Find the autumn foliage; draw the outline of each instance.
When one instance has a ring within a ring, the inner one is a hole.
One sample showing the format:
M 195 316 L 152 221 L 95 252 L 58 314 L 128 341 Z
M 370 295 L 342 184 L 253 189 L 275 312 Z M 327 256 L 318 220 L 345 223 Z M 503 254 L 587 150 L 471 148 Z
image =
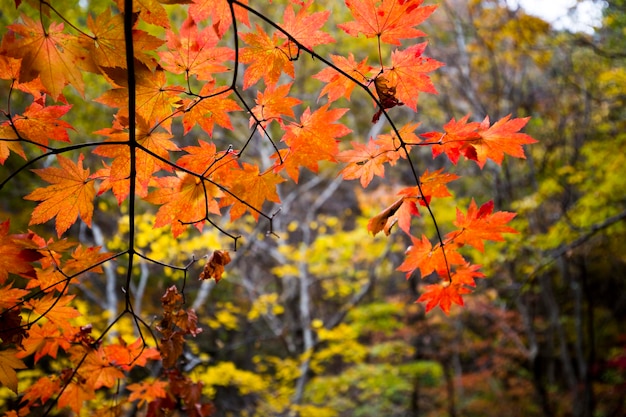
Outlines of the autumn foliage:
M 21 17 L 6 29 L 0 49 L 0 76 L 8 87 L 0 133 L 0 160 L 4 165 L 0 188 L 9 189 L 17 177 L 28 177 L 32 188 L 20 190 L 31 226 L 54 223 L 54 234 L 25 230 L 11 233 L 9 218 L 0 223 L 0 383 L 20 395 L 13 415 L 25 416 L 35 409 L 69 408 L 78 414 L 84 402 L 95 399 L 99 390 L 113 389 L 150 415 L 179 407 L 191 416 L 209 416 L 214 408 L 201 398 L 201 384 L 186 377 L 179 366 L 185 340 L 202 332 L 195 312 L 186 306 L 182 288 L 168 287 L 161 300 L 161 316 L 155 324 L 133 312 L 132 268 L 140 260 L 154 261 L 137 249 L 133 233 L 137 211 L 149 208 L 156 212 L 155 228 L 169 227 L 174 238 L 191 229 L 217 228 L 232 239 L 236 250 L 240 237 L 229 234 L 221 217 L 233 222 L 249 216 L 274 234 L 272 219 L 281 213 L 267 210 L 269 203 L 281 204 L 278 187 L 287 180 L 298 184 L 303 168 L 316 174 L 322 162 L 340 163 L 344 180 L 359 180 L 363 188 L 398 165 L 409 167 L 412 177 L 366 226 L 372 235 L 404 233 L 411 244 L 397 270 L 429 280 L 419 299 L 428 311 L 438 306 L 448 314 L 453 303 L 459 305 L 483 275 L 462 248 L 471 246 L 482 252 L 486 241 L 500 241 L 515 230 L 506 225 L 516 214 L 495 210 L 493 201 L 474 201 L 458 210 L 453 224 L 439 224 L 431 201 L 452 196 L 446 185 L 460 177 L 444 169 L 419 172 L 420 150 L 426 147 L 457 165 L 463 156 L 482 169 L 489 160 L 501 165 L 505 155 L 524 159 L 523 146 L 536 141 L 521 131 L 529 119 L 508 116 L 496 121 L 453 118 L 438 131 L 420 132 L 420 122 L 397 125 L 393 113 L 400 107 L 418 117 L 418 93 L 438 93 L 428 75 L 444 64 L 427 56 L 427 42 L 418 26 L 437 9 L 418 0 L 345 0 L 352 20 L 337 23 L 329 20 L 330 12 L 310 2 L 290 1 L 284 8 L 281 21 L 271 22 L 262 11 L 242 0 L 144 1 L 116 0 L 100 14 L 87 14 L 84 26 L 67 18 L 55 2 L 15 0 Z M 103 274 L 103 264 L 114 261 L 127 267 L 120 279 L 124 308 L 105 330 L 77 324 L 74 287 L 87 274 Z M 130 231 L 127 249 L 115 253 L 76 240 L 79 222 L 90 228 L 98 201 L 111 195 L 129 216 Z M 71 88 L 86 100 L 90 93 L 87 77 L 99 77 L 109 88 L 92 100 L 113 111 L 109 126 L 78 134 L 63 116 L 82 110 L 65 98 Z M 363 140 L 346 121 L 352 96 L 357 91 L 370 99 L 372 123 L 384 123 L 384 133 Z M 323 54 L 317 48 L 336 42 L 332 33 L 339 31 L 351 38 L 365 37 L 379 56 L 373 64 L 366 56 Z M 305 56 L 325 65 L 308 82 L 318 83 L 318 103 L 307 103 L 290 92 L 299 76 L 296 63 Z M 63 357 L 62 369 L 18 387 L 19 371 L 39 361 Z M 199 279 L 220 279 L 234 254 L 220 248 L 206 248 L 210 254 Z M 269 141 L 274 151 L 264 166 L 247 154 L 257 141 Z M 109 335 L 116 322 L 130 317 L 137 330 L 133 340 Z M 161 361 L 162 371 L 143 380 L 127 380 L 128 374 L 152 361 Z M 434 223 L 437 234 L 428 237 L 411 226 L 418 215 Z M 229 147 L 215 138 L 230 130 L 239 134 Z M 186 274 L 195 259 L 187 266 L 175 266 Z

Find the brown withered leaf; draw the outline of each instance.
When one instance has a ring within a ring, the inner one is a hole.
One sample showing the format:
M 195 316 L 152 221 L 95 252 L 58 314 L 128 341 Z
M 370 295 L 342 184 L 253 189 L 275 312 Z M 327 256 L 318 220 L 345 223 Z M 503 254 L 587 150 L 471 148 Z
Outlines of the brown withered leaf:
M 221 278 L 225 270 L 225 266 L 232 261 L 229 254 L 227 251 L 215 250 L 208 260 L 202 272 L 199 277 L 200 280 L 205 280 L 210 278 L 214 278 L 217 284 Z
M 382 230 L 383 230 L 387 237 L 390 233 L 390 228 L 385 227 L 389 218 L 395 214 L 402 204 L 404 200 L 404 197 L 401 197 L 392 204 L 377 215 L 370 219 L 367 226 L 368 231 L 375 235 Z

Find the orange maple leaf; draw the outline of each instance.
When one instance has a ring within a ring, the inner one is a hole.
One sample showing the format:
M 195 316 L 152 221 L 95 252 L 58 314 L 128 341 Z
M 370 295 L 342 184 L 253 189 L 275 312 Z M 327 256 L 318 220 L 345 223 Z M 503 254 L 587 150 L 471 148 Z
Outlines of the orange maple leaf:
M 466 214 L 457 208 L 457 218 L 454 225 L 460 229 L 452 232 L 446 236 L 446 240 L 451 240 L 458 244 L 466 244 L 471 245 L 480 251 L 484 250 L 483 240 L 496 241 L 504 241 L 503 233 L 518 233 L 514 228 L 505 225 L 509 222 L 516 216 L 516 213 L 508 212 L 499 212 L 493 213 L 494 205 L 493 201 L 489 201 L 478 208 L 473 198 Z
M 414 271 L 419 269 L 422 279 L 434 272 L 436 272 L 442 275 L 447 275 L 447 270 L 449 265 L 455 265 L 466 264 L 465 260 L 457 250 L 453 244 L 445 244 L 445 258 L 440 244 L 433 246 L 426 236 L 422 235 L 421 240 L 411 235 L 412 244 L 405 252 L 406 257 L 403 263 L 396 270 L 406 272 L 406 279 L 410 278 Z
M 282 115 L 292 118 L 296 118 L 292 108 L 301 103 L 301 100 L 288 96 L 289 90 L 293 83 L 289 83 L 278 86 L 274 85 L 267 86 L 264 92 L 257 91 L 256 106 L 252 108 L 252 113 L 255 117 L 250 117 L 250 126 L 253 126 L 258 120 L 265 129 L 270 121 L 275 121 L 282 122 Z
M 154 348 L 146 346 L 142 338 L 140 337 L 130 344 L 126 343 L 121 337 L 118 339 L 118 343 L 104 346 L 104 351 L 109 362 L 127 372 L 137 366 L 142 367 L 146 366 L 148 360 L 156 360 L 160 358 L 158 350 Z
M 124 373 L 110 361 L 102 346 L 97 349 L 78 345 L 70 348 L 70 354 L 72 361 L 75 365 L 80 363 L 77 373 L 86 386 L 96 389 L 103 387 L 113 387 L 120 379 L 124 378 Z
M 170 159 L 169 152 L 179 150 L 178 146 L 171 140 L 173 136 L 169 133 L 153 129 L 142 117 L 137 117 L 135 136 L 137 144 L 142 147 L 137 150 L 135 160 L 136 177 L 136 194 L 144 198 L 148 192 L 148 186 L 153 177 L 153 174 L 160 170 L 171 171 L 172 169 L 170 165 L 161 161 L 143 149 L 151 152 L 166 160 Z M 128 141 L 128 132 L 116 124 L 113 128 L 103 129 L 95 132 L 109 137 L 104 143 L 93 150 L 94 154 L 110 158 L 114 158 L 111 166 L 99 170 L 90 177 L 103 180 L 99 187 L 98 196 L 109 189 L 113 189 L 119 204 L 128 196 L 130 185 L 130 152 L 128 144 L 106 144 L 106 142 L 121 142 Z
M 348 180 L 353 179 L 359 179 L 362 187 L 367 187 L 372 180 L 374 176 L 384 177 L 384 163 L 388 162 L 389 160 L 386 152 L 382 151 L 375 141 L 370 139 L 366 145 L 358 142 L 351 142 L 353 149 L 340 152 L 337 156 L 337 160 L 348 163 L 340 172 L 344 179 Z
M 357 85 L 354 81 L 348 78 L 333 68 L 327 67 L 312 77 L 327 83 L 320 92 L 319 98 L 327 94 L 329 102 L 333 102 L 342 97 L 350 100 L 351 93 Z M 352 53 L 349 53 L 348 58 L 338 55 L 330 55 L 331 60 L 336 67 L 350 75 L 358 82 L 365 85 L 367 83 L 369 74 L 371 73 L 372 67 L 366 63 L 368 58 L 364 58 L 361 62 L 356 62 Z
M 228 97 L 232 91 L 223 88 L 219 90 L 214 89 L 214 82 L 209 82 L 204 85 L 199 94 L 201 96 L 193 100 L 184 100 L 184 115 L 183 120 L 184 134 L 188 133 L 195 124 L 199 124 L 202 128 L 209 136 L 213 136 L 213 129 L 215 124 L 231 130 L 234 130 L 227 112 L 240 111 L 241 107 L 232 99 Z
M 169 28 L 169 18 L 165 9 L 161 3 L 164 2 L 157 0 L 134 0 L 132 3 L 132 13 L 137 13 L 141 19 L 148 23 L 154 24 L 164 28 Z M 125 12 L 125 7 L 124 9 L 125 1 L 123 0 L 116 0 L 118 10 Z
M 231 48 L 217 46 L 220 38 L 212 27 L 208 27 L 200 31 L 190 14 L 182 24 L 178 34 L 170 30 L 166 32 L 167 45 L 168 49 L 159 53 L 161 60 L 161 64 L 166 70 L 176 74 L 186 73 L 188 75 L 194 75 L 201 80 L 211 80 L 214 73 L 229 71 L 229 68 L 223 63 L 234 60 L 235 53 Z
M 34 20 L 25 15 L 21 15 L 23 24 L 13 24 L 8 27 L 21 37 L 11 42 L 5 42 L 9 47 L 7 52 L 9 56 L 22 58 L 20 77 L 20 82 L 27 82 L 39 77 L 47 92 L 56 100 L 60 98 L 63 88 L 68 84 L 73 85 L 83 96 L 84 92 L 84 83 L 80 69 L 85 66 L 81 62 L 89 62 L 91 58 L 88 52 L 81 46 L 78 37 L 63 33 L 64 23 L 51 23 L 48 29 L 44 28 L 40 20 Z
M 530 117 L 512 119 L 510 114 L 495 122 L 491 127 L 488 115 L 480 125 L 479 134 L 480 138 L 470 142 L 476 151 L 476 162 L 482 169 L 485 164 L 487 159 L 491 159 L 500 166 L 505 154 L 518 158 L 526 158 L 522 145 L 536 143 L 537 141 L 528 135 L 519 132 L 527 123 Z
M 31 214 L 30 224 L 40 224 L 56 217 L 56 230 L 59 237 L 80 217 L 90 228 L 94 208 L 93 201 L 95 197 L 94 183 L 89 178 L 89 169 L 83 169 L 84 155 L 80 154 L 77 165 L 69 159 L 61 155 L 56 155 L 60 168 L 52 167 L 32 170 L 51 185 L 43 188 L 38 188 L 23 198 L 34 201 L 41 201 Z
M 44 297 L 37 299 L 31 299 L 25 303 L 25 308 L 31 309 L 33 313 L 38 314 L 37 318 L 43 317 L 60 328 L 64 334 L 73 334 L 74 331 L 69 319 L 75 318 L 81 315 L 74 307 L 67 306 L 73 299 L 75 295 L 66 295 L 58 296 L 48 293 Z
M 9 349 L 0 351 L 0 384 L 5 386 L 15 393 L 17 394 L 18 382 L 16 369 L 23 369 L 27 368 L 23 361 L 17 358 L 16 357 L 16 349 Z
M 262 78 L 266 85 L 275 85 L 283 72 L 293 78 L 295 77 L 295 71 L 293 62 L 289 50 L 285 50 L 283 46 L 284 42 L 275 32 L 271 39 L 266 32 L 257 24 L 256 27 L 256 32 L 245 33 L 240 35 L 243 41 L 247 43 L 250 47 L 241 48 L 239 59 L 241 63 L 249 64 L 245 72 L 243 86 L 246 89 L 253 85 Z
M 446 185 L 446 184 L 459 178 L 457 175 L 445 172 L 443 168 L 431 173 L 427 170 L 420 176 L 420 187 L 415 186 L 403 188 L 397 194 L 406 197 L 413 197 L 420 200 L 421 205 L 425 205 L 430 202 L 432 198 L 444 198 L 452 195 Z
M 169 131 L 171 126 L 173 110 L 182 104 L 179 94 L 184 92 L 184 88 L 177 86 L 168 86 L 164 69 L 158 67 L 153 71 L 141 62 L 135 62 L 136 96 L 136 109 L 137 115 L 144 119 L 148 125 L 160 124 Z M 105 92 L 94 101 L 119 109 L 116 117 L 120 120 L 128 120 L 128 95 L 127 70 L 120 68 L 102 68 L 103 72 L 108 81 L 112 83 L 114 88 Z
M 277 193 L 277 185 L 286 180 L 271 170 L 261 173 L 259 173 L 259 166 L 243 163 L 241 169 L 231 169 L 229 177 L 233 185 L 228 192 L 220 201 L 220 207 L 226 207 L 232 204 L 230 211 L 230 215 L 231 221 L 239 218 L 248 211 L 249 211 L 255 220 L 258 220 L 264 201 L 271 201 L 280 204 L 280 199 Z
M 317 12 L 311 14 L 306 10 L 313 4 L 313 0 L 301 4 L 303 5 L 296 15 L 291 4 L 288 5 L 284 12 L 283 17 L 284 22 L 281 26 L 285 31 L 289 33 L 291 37 L 307 48 L 311 49 L 315 46 L 335 42 L 334 38 L 326 32 L 319 30 L 327 20 L 330 14 L 329 10 Z M 278 36 L 286 37 L 281 31 Z
M 154 204 L 161 205 L 156 215 L 155 227 L 160 227 L 171 225 L 172 235 L 177 238 L 190 224 L 194 224 L 200 232 L 209 213 L 220 215 L 219 207 L 215 198 L 223 195 L 216 185 L 200 178 L 183 172 L 176 172 L 176 176 L 168 176 L 155 179 L 155 185 L 160 187 L 148 195 L 145 200 Z
M 160 398 L 165 398 L 167 395 L 166 389 L 168 386 L 168 382 L 159 380 L 149 381 L 143 381 L 136 383 L 130 384 L 126 387 L 131 393 L 128 398 L 130 402 L 139 400 L 138 407 L 140 407 L 145 404 Z
M 81 37 L 80 41 L 89 52 L 95 63 L 100 67 L 115 68 L 127 68 L 124 29 L 123 14 L 112 14 L 110 7 L 97 15 L 95 19 L 89 13 L 87 16 L 87 25 L 94 35 L 91 37 Z M 136 18 L 132 33 L 135 56 L 138 60 L 147 65 L 151 65 L 153 59 L 148 52 L 155 50 L 164 43 L 162 40 L 138 28 L 137 25 L 139 22 Z
M 295 123 L 285 126 L 286 132 L 282 139 L 290 148 L 288 152 L 281 153 L 282 163 L 276 154 L 272 157 L 276 159 L 274 170 L 277 172 L 284 169 L 291 178 L 297 183 L 299 175 L 299 168 L 303 166 L 316 173 L 318 169 L 318 162 L 323 160 L 334 162 L 339 149 L 337 138 L 346 135 L 352 131 L 344 125 L 335 122 L 346 113 L 348 109 L 336 109 L 328 110 L 330 104 L 326 104 L 312 113 L 308 107 L 303 113 L 299 123 Z
M 413 27 L 421 23 L 433 13 L 437 6 L 421 6 L 424 0 L 345 0 L 346 4 L 356 20 L 338 25 L 343 30 L 350 35 L 355 37 L 362 33 L 368 38 L 379 37 L 382 42 L 400 45 L 399 39 L 426 36 L 423 32 Z
M 43 356 L 49 356 L 56 359 L 59 348 L 65 351 L 69 350 L 71 343 L 69 338 L 61 332 L 56 324 L 50 320 L 42 325 L 36 323 L 31 325 L 28 331 L 28 337 L 24 339 L 23 350 L 18 351 L 17 357 L 22 358 L 28 357 L 34 353 L 34 362 L 37 363 Z
M 70 124 L 59 119 L 70 110 L 71 105 L 47 106 L 43 105 L 35 100 L 24 112 L 21 116 L 17 115 L 12 117 L 12 124 L 19 133 L 22 138 L 29 140 L 37 144 L 47 146 L 50 139 L 66 142 L 70 142 L 67 130 L 73 128 Z
M 27 406 L 31 406 L 38 402 L 41 405 L 45 404 L 46 402 L 60 391 L 61 386 L 61 382 L 57 375 L 49 375 L 41 377 L 31 385 L 25 389 L 24 394 L 21 399 L 24 402 L 28 402 Z
M 59 397 L 57 403 L 59 410 L 65 407 L 69 407 L 76 415 L 79 415 L 85 401 L 91 400 L 95 398 L 95 391 L 92 386 L 86 384 L 84 380 L 75 377 L 73 380 L 71 380 Z M 64 370 L 61 375 L 71 374 L 72 370 Z
M 426 73 L 431 72 L 444 65 L 444 64 L 431 58 L 425 58 L 422 55 L 428 43 L 425 42 L 411 46 L 406 49 L 392 52 L 391 58 L 392 64 L 391 68 L 385 69 L 388 85 L 395 87 L 395 98 L 403 103 L 415 111 L 417 107 L 418 92 L 422 92 L 438 94 L 430 78 Z
M 424 287 L 424 291 L 416 302 L 426 302 L 426 312 L 428 312 L 438 305 L 447 316 L 449 313 L 452 302 L 461 306 L 464 305 L 461 295 L 472 292 L 459 284 L 450 284 L 446 281 L 438 284 L 428 285 Z

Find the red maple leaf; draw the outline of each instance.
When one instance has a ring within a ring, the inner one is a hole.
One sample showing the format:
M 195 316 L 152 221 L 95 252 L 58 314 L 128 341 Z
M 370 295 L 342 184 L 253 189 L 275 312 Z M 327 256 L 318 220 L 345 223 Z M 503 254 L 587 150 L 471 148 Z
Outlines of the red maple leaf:
M 412 244 L 405 252 L 406 257 L 403 263 L 396 270 L 406 272 L 407 280 L 414 272 L 419 269 L 422 279 L 434 272 L 439 274 L 445 276 L 450 265 L 458 265 L 467 263 L 463 257 L 462 257 L 453 244 L 445 244 L 445 256 L 440 244 L 433 246 L 427 236 L 422 235 L 421 240 L 411 235 Z
M 457 218 L 454 225 L 460 229 L 449 233 L 446 237 L 447 240 L 452 240 L 457 244 L 467 244 L 471 245 L 480 251 L 484 250 L 483 240 L 496 241 L 504 241 L 503 233 L 517 233 L 517 231 L 511 227 L 505 225 L 509 222 L 516 216 L 516 213 L 508 212 L 499 212 L 493 213 L 494 204 L 491 200 L 478 208 L 473 198 L 466 214 L 457 208 Z
M 462 306 L 464 303 L 461 295 L 472 292 L 469 289 L 465 288 L 459 284 L 451 284 L 445 280 L 443 283 L 428 285 L 424 287 L 424 291 L 418 299 L 417 302 L 426 302 L 426 312 L 428 312 L 438 305 L 447 316 L 449 314 L 452 303 Z
M 378 37 L 383 42 L 400 45 L 399 39 L 426 36 L 423 32 L 413 27 L 421 23 L 434 12 L 437 6 L 421 6 L 424 0 L 346 0 L 346 3 L 356 21 L 337 25 L 351 36 L 357 36 L 362 32 L 367 38 Z
M 431 58 L 425 58 L 422 55 L 428 43 L 425 42 L 411 46 L 404 50 L 395 50 L 391 56 L 392 66 L 384 71 L 389 86 L 393 86 L 396 99 L 408 106 L 416 112 L 417 107 L 418 92 L 422 92 L 436 94 L 437 92 L 430 78 L 427 73 L 431 72 L 444 65 L 444 64 Z
M 420 135 L 426 139 L 425 143 L 433 144 L 432 149 L 433 159 L 442 153 L 445 153 L 452 163 L 456 165 L 460 156 L 463 155 L 469 159 L 476 160 L 476 151 L 471 145 L 472 142 L 479 138 L 478 131 L 480 124 L 476 122 L 472 122 L 468 123 L 469 115 L 467 115 L 457 122 L 454 118 L 444 125 L 444 133 L 436 132 L 428 132 Z
M 226 0 L 192 0 L 192 3 L 189 7 L 189 15 L 198 23 L 210 17 L 213 23 L 213 28 L 220 39 L 232 24 L 232 15 L 230 7 L 230 3 Z M 237 22 L 249 26 L 248 10 L 233 4 L 235 16 Z M 241 3 L 247 5 L 249 0 L 240 0 Z
M 35 272 L 31 263 L 42 258 L 42 255 L 33 248 L 32 239 L 32 234 L 24 235 L 13 235 L 9 234 L 10 224 L 10 220 L 6 220 L 0 224 L 0 284 L 4 284 L 8 278 L 9 274 L 16 274 L 27 278 L 31 278 L 35 276 Z
M 167 382 L 159 380 L 155 380 L 153 381 L 144 381 L 127 385 L 126 387 L 131 393 L 128 398 L 128 401 L 139 401 L 138 408 L 147 403 L 150 403 L 160 398 L 165 398 L 167 395 L 166 389 L 168 386 Z

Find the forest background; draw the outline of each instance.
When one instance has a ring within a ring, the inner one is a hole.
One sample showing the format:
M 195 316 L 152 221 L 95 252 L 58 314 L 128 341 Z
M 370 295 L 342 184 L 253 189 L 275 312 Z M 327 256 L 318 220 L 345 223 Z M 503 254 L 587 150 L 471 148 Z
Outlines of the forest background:
M 147 260 L 134 264 L 132 314 L 117 319 L 125 301 L 119 283 L 121 266 L 109 261 L 72 283 L 72 304 L 81 317 L 66 317 L 82 330 L 73 340 L 60 338 L 42 322 L 29 328 L 28 339 L 37 340 L 15 363 L 3 357 L 0 410 L 8 415 L 159 415 L 156 404 L 182 410 L 183 415 L 249 416 L 620 416 L 626 414 L 626 279 L 625 222 L 626 133 L 625 0 L 603 2 L 602 20 L 592 33 L 553 29 L 547 22 L 496 0 L 444 1 L 419 28 L 428 35 L 426 55 L 446 64 L 429 74 L 439 94 L 419 94 L 420 132 L 439 131 L 451 118 L 472 120 L 532 117 L 523 131 L 539 141 L 525 148 L 526 159 L 504 159 L 501 165 L 489 161 L 482 169 L 465 158 L 454 165 L 424 149 L 417 162 L 432 173 L 444 168 L 464 179 L 447 184 L 451 197 L 432 201 L 437 220 L 441 225 L 456 219 L 456 208 L 493 200 L 497 211 L 518 213 L 510 224 L 520 233 L 507 235 L 505 241 L 468 252 L 484 274 L 473 291 L 445 314 L 438 308 L 426 313 L 424 303 L 414 303 L 430 282 L 398 270 L 410 241 L 403 234 L 368 234 L 368 221 L 394 202 L 392 196 L 410 179 L 411 171 L 402 164 L 373 179 L 365 191 L 358 181 L 344 181 L 339 171 L 346 166 L 323 162 L 317 175 L 302 169 L 298 184 L 286 183 L 279 190 L 280 207 L 264 206 L 272 227 L 243 215 L 232 227 L 206 227 L 201 234 L 188 228 L 175 239 L 167 228 L 155 228 L 155 209 L 136 215 L 134 238 Z M 33 174 L 12 176 L 24 163 L 14 148 L 3 149 L 0 220 L 10 219 L 10 233 L 54 234 L 53 224 L 29 225 L 34 202 L 24 201 L 24 191 L 46 184 Z M 90 228 L 78 221 L 70 230 L 75 237 L 112 254 L 125 248 L 131 221 L 110 192 L 99 197 Z M 87 363 L 115 382 L 90 393 L 81 392 L 73 349 L 96 341 L 116 343 L 141 358 L 128 367 Z M 177 356 L 176 371 L 163 371 L 149 331 L 138 340 L 136 315 L 150 328 L 163 327 L 166 314 L 182 314 L 193 323 L 187 330 L 184 348 Z M 360 137 L 343 137 L 342 144 L 384 134 L 385 119 L 372 123 L 375 106 L 366 94 L 353 94 L 342 106 L 353 108 L 349 121 Z M 300 101 L 314 109 L 321 104 L 322 83 L 309 77 L 322 69 L 314 59 L 298 57 L 297 72 L 310 75 L 292 80 Z M 90 132 L 110 124 L 115 110 L 92 102 L 86 112 L 73 111 L 62 117 L 78 132 Z M 378 60 L 378 51 L 362 36 L 349 44 L 317 45 L 314 50 L 323 57 L 338 53 Z M 80 28 L 88 27 L 87 16 L 107 14 L 95 1 L 67 2 L 58 5 L 60 13 Z M 5 114 L 22 112 L 30 104 L 9 93 L 10 77 L 1 76 L 0 101 Z M 37 15 L 36 1 L 2 9 L 0 26 L 3 37 L 22 12 Z M 246 154 L 252 160 L 269 161 L 275 149 L 269 141 L 255 141 Z M 338 22 L 352 19 L 341 2 L 314 2 L 314 11 L 330 10 Z M 260 9 L 272 20 L 281 21 L 286 5 L 277 0 Z M 86 75 L 92 100 L 111 87 L 102 79 Z M 197 280 L 205 265 L 226 267 L 219 279 Z M 182 301 L 169 290 L 173 284 L 184 291 L 184 308 L 167 309 L 167 301 Z M 438 233 L 424 212 L 415 224 L 431 237 Z M 14 294 L 0 299 L 4 321 L 18 296 Z M 406 105 L 387 109 L 395 117 L 416 117 Z M 166 5 L 170 18 L 182 28 L 185 15 Z M 227 252 L 233 259 L 212 264 L 204 259 Z M 3 348 L 13 354 L 11 334 L 4 327 Z M 69 87 L 63 91 L 70 103 L 80 102 L 80 95 Z M 249 130 L 247 119 L 233 122 L 237 129 Z M 16 389 L 11 389 L 10 376 L 17 371 Z M 48 168 L 52 158 L 33 168 Z M 227 127 L 222 119 L 215 129 Z

